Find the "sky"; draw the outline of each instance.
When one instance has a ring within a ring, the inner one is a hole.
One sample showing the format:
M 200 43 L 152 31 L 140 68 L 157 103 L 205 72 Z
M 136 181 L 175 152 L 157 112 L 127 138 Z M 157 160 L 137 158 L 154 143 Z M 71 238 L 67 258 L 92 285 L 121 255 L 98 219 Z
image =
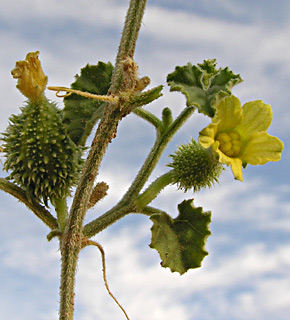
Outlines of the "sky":
M 290 114 L 288 107 L 290 99 L 290 40 L 290 2 L 286 0 L 275 1 L 265 0 L 178 0 L 149 0 L 138 41 L 135 59 L 139 66 L 140 76 L 150 76 L 152 86 L 164 84 L 163 97 L 145 108 L 159 116 L 164 107 L 170 107 L 176 117 L 185 105 L 185 98 L 179 93 L 170 93 L 165 80 L 177 65 L 194 64 L 216 57 L 219 67 L 227 67 L 240 74 L 245 81 L 232 91 L 244 103 L 251 100 L 261 99 L 272 106 L 274 117 L 269 133 L 280 138 L 285 143 L 281 161 L 259 166 L 249 166 L 243 171 L 244 182 L 234 180 L 230 169 L 225 170 L 218 185 L 195 194 L 190 191 L 185 194 L 172 186 L 165 189 L 152 204 L 176 217 L 178 204 L 185 199 L 194 198 L 194 204 L 212 212 L 211 234 L 205 247 L 209 253 L 199 269 L 193 269 L 181 276 L 161 267 L 159 253 L 149 248 L 152 222 L 145 216 L 129 215 L 98 235 L 94 239 L 103 245 L 106 253 L 108 281 L 111 289 L 126 310 L 131 320 L 213 320 L 289 319 L 290 307 L 290 196 L 289 172 Z M 5 0 L 0 2 L 0 93 L 2 100 L 0 107 L 0 133 L 6 129 L 11 112 L 17 114 L 25 99 L 15 88 L 16 82 L 10 74 L 17 60 L 22 60 L 28 52 L 39 50 L 43 68 L 49 79 L 49 85 L 69 86 L 80 69 L 88 63 L 95 64 L 99 61 L 114 62 L 128 3 L 124 0 L 82 0 L 81 4 L 75 0 Z M 1 192 L 0 223 L 0 301 L 1 319 L 28 320 L 55 320 L 58 316 L 60 257 L 57 240 L 47 241 L 48 228 L 14 198 Z M 129 186 L 154 142 L 154 129 L 132 114 L 120 123 L 117 137 L 110 145 L 101 168 L 99 179 L 108 183 L 110 187 L 108 196 L 95 208 L 87 212 L 87 223 L 114 205 Z M 124 319 L 123 314 L 108 295 L 103 284 L 100 253 L 94 248 L 87 248 L 81 252 L 77 275 L 76 296 L 76 320 L 111 320 Z M 209 122 L 209 118 L 195 113 L 171 142 L 149 182 L 165 172 L 169 157 L 181 143 L 189 143 Z M 46 96 L 58 102 L 60 109 L 63 102 L 49 91 Z

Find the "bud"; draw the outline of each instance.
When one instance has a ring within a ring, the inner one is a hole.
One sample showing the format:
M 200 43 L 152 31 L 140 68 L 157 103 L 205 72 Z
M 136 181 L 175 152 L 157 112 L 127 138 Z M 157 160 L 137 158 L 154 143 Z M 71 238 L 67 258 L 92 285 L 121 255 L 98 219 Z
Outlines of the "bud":
M 107 190 L 108 192 L 109 186 L 104 182 L 100 182 L 96 184 L 96 185 L 93 189 L 89 200 L 88 207 L 88 208 L 92 208 L 96 203 L 102 199 L 107 195 Z
M 218 182 L 218 178 L 220 175 L 223 169 L 222 165 L 218 162 L 213 153 L 210 149 L 205 149 L 199 144 L 192 140 L 189 144 L 181 145 L 175 153 L 175 154 L 169 156 L 174 160 L 168 166 L 172 168 L 173 182 L 177 184 L 179 189 L 186 191 L 193 188 L 194 192 L 198 192 L 202 188 L 213 186 L 214 182 Z
M 46 87 L 47 81 L 47 77 L 43 72 L 40 61 L 38 58 L 40 52 L 38 51 L 32 53 L 28 53 L 24 61 L 17 61 L 15 68 L 11 72 L 13 78 L 18 79 L 17 87 L 23 95 L 27 97 L 30 101 L 37 101 L 41 100 L 44 96 L 44 91 Z

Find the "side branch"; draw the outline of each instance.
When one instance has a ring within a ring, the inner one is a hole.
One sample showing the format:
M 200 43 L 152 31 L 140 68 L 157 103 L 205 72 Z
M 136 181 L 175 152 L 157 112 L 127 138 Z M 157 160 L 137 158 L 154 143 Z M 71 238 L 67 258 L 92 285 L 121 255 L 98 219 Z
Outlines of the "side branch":
M 163 135 L 157 138 L 153 147 L 139 172 L 129 188 L 123 197 L 117 205 L 98 218 L 85 225 L 83 231 L 85 236 L 89 238 L 100 232 L 121 218 L 130 213 L 136 213 L 143 208 L 137 208 L 135 201 L 132 204 L 132 199 L 137 199 L 141 190 L 154 169 L 164 150 L 175 134 L 182 125 L 191 115 L 194 111 L 196 107 L 188 107 L 181 112 L 181 113 L 163 134 Z M 171 183 L 171 174 L 167 173 L 165 181 L 165 184 Z M 141 198 L 142 202 L 146 198 L 145 202 L 141 205 L 147 205 L 146 201 L 148 200 L 146 192 Z M 150 197 L 156 197 L 151 194 Z
M 24 203 L 33 213 L 49 227 L 52 229 L 56 229 L 58 228 L 58 224 L 56 218 L 53 217 L 48 210 L 47 210 L 41 205 L 32 197 L 28 198 L 26 193 L 23 189 L 12 183 L 6 180 L 7 179 L 0 178 L 0 189 L 7 193 L 8 193 L 16 198 L 20 201 Z
M 131 206 L 126 205 L 125 203 L 119 202 L 118 204 L 108 211 L 99 217 L 90 222 L 84 226 L 83 231 L 84 236 L 90 238 L 105 229 L 109 226 L 116 222 L 120 219 L 129 214 L 132 213 L 136 212 L 136 209 Z
M 161 120 L 153 114 L 147 110 L 142 108 L 143 107 L 139 107 L 139 108 L 134 109 L 133 113 L 141 118 L 142 118 L 150 123 L 156 128 L 157 132 L 161 130 L 159 129 L 162 128 L 162 124 L 163 125 Z
M 183 110 L 180 114 L 174 121 L 161 136 L 157 137 L 155 143 L 143 165 L 139 171 L 135 179 L 127 191 L 123 198 L 124 202 L 133 197 L 137 197 L 146 182 L 153 171 L 159 160 L 163 152 L 175 134 L 178 130 L 190 116 L 191 116 L 195 109 L 195 107 L 191 106 L 193 107 L 188 107 Z

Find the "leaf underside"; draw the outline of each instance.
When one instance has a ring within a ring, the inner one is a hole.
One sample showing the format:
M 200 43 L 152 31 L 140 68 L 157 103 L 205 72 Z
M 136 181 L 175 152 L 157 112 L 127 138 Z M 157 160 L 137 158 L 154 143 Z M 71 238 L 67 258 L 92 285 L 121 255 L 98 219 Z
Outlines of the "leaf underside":
M 196 208 L 192 203 L 193 199 L 190 200 L 185 200 L 178 205 L 179 215 L 174 219 L 172 218 L 165 212 L 151 216 L 151 220 L 153 221 L 153 225 L 151 229 L 152 233 L 152 237 L 150 247 L 157 250 L 162 260 L 161 265 L 166 268 L 166 267 L 170 268 L 172 272 L 178 272 L 182 274 L 186 272 L 190 269 L 200 267 L 203 259 L 208 253 L 204 247 L 207 238 L 211 233 L 208 227 L 211 221 L 211 212 L 203 212 L 201 207 Z

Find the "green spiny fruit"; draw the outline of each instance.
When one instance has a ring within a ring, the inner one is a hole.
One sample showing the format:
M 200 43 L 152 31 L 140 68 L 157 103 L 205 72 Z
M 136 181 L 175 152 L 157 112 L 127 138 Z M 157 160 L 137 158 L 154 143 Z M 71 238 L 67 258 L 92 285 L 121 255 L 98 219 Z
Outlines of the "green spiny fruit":
M 46 205 L 49 198 L 52 203 L 56 199 L 60 199 L 68 195 L 70 189 L 77 181 L 81 169 L 82 163 L 81 157 L 82 149 L 73 143 L 66 133 L 62 120 L 61 113 L 55 104 L 43 97 L 37 101 L 28 101 L 26 105 L 21 109 L 21 114 L 10 116 L 10 123 L 5 132 L 3 139 L 5 143 L 3 147 L 6 158 L 4 165 L 4 169 L 10 172 L 9 178 L 26 190 L 28 194 L 36 197 L 39 201 L 43 200 Z
M 213 183 L 218 181 L 218 178 L 221 173 L 223 169 L 222 165 L 218 162 L 213 154 L 210 149 L 205 149 L 199 144 L 192 140 L 189 144 L 181 145 L 175 153 L 175 154 L 169 156 L 174 160 L 168 166 L 172 168 L 173 181 L 177 184 L 180 189 L 187 191 L 192 188 L 195 192 L 200 190 L 201 188 L 210 187 Z

